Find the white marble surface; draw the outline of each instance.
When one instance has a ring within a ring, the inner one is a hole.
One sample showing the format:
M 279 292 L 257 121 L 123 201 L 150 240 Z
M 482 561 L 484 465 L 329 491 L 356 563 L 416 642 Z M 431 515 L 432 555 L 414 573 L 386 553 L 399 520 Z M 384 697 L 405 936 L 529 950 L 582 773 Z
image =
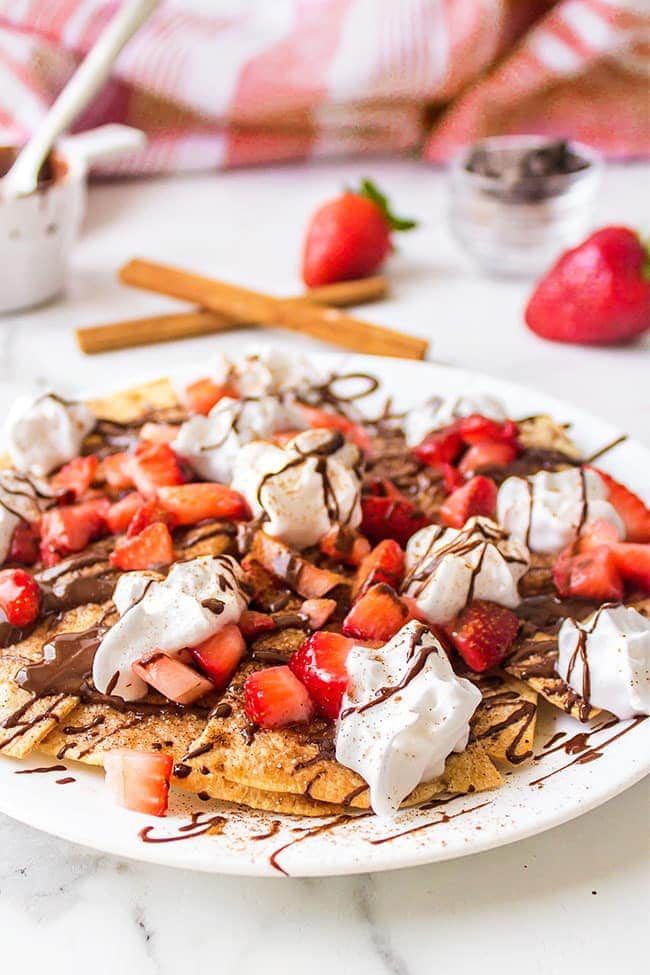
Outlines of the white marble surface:
M 648 848 L 647 842 L 648 784 L 642 783 L 595 812 L 534 839 L 468 859 L 370 877 L 284 882 L 202 876 L 116 860 L 51 838 L 0 816 L 0 921 L 2 969 L 51 973 L 177 973 L 183 969 L 228 973 L 298 971 L 424 975 L 434 970 L 560 973 L 577 966 L 592 973 L 636 967 L 647 948 Z M 76 349 L 72 327 L 179 307 L 175 303 L 120 287 L 114 269 L 129 256 L 147 256 L 280 293 L 296 290 L 301 228 L 313 205 L 356 176 L 371 173 L 391 192 L 401 212 L 418 214 L 424 225 L 403 240 L 391 264 L 394 299 L 366 311 L 367 317 L 431 337 L 433 358 L 518 380 L 580 404 L 650 444 L 650 338 L 630 348 L 589 350 L 543 343 L 529 334 L 520 321 L 528 284 L 483 278 L 466 262 L 449 237 L 445 222 L 443 177 L 420 164 L 406 162 L 303 167 L 96 187 L 92 190 L 84 238 L 76 250 L 67 299 L 46 308 L 0 320 L 0 410 L 19 392 L 33 385 L 92 390 L 163 372 L 175 362 L 200 358 L 218 341 L 237 347 L 242 333 L 85 359 Z M 611 168 L 599 201 L 598 223 L 625 222 L 649 228 L 648 165 Z

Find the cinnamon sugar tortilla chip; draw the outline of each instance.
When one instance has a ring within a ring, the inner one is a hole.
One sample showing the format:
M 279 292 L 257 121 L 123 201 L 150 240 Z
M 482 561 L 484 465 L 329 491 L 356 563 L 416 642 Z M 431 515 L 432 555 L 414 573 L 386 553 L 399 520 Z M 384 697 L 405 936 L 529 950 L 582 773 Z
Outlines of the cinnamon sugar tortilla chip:
M 513 653 L 503 666 L 508 674 L 521 680 L 547 700 L 551 704 L 580 721 L 586 722 L 598 715 L 599 709 L 589 707 L 582 697 L 574 692 L 555 670 L 558 655 L 557 636 L 539 631 L 530 636 L 520 638 L 514 645 Z
M 482 743 L 489 757 L 494 761 L 517 765 L 532 756 L 537 714 L 538 695 L 530 686 L 512 677 L 498 674 L 474 680 L 484 696 L 471 721 L 472 737 Z
M 548 415 L 543 414 L 524 419 L 518 423 L 520 443 L 526 448 L 538 448 L 557 451 L 577 461 L 581 458 L 581 453 L 568 435 L 566 428 L 558 423 Z
M 87 401 L 88 407 L 99 417 L 125 423 L 137 420 L 152 410 L 160 410 L 171 409 L 178 406 L 179 402 L 171 382 L 168 378 L 161 378 L 156 380 L 113 393 L 108 396 Z

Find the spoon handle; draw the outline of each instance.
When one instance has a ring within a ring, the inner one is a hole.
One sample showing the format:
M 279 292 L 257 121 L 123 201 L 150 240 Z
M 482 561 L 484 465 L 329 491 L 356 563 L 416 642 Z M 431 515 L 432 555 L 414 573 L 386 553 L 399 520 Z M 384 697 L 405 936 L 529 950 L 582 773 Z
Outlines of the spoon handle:
M 74 121 L 108 77 L 113 64 L 125 44 L 147 18 L 160 0 L 130 0 L 123 5 L 104 31 L 50 109 L 42 123 L 19 155 L 12 168 L 3 181 L 3 194 L 9 196 L 24 195 L 33 192 L 37 184 L 38 174 L 45 158 L 59 135 Z

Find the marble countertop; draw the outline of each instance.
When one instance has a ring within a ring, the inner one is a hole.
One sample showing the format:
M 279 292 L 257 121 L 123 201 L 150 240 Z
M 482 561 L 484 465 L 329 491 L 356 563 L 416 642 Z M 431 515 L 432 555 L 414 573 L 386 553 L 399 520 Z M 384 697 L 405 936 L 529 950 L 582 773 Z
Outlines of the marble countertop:
M 563 972 L 576 965 L 591 973 L 636 968 L 647 937 L 647 783 L 642 783 L 587 816 L 535 838 L 474 857 L 393 873 L 339 879 L 270 881 L 191 874 L 96 854 L 37 832 L 0 815 L 0 945 L 3 969 L 48 974 L 136 972 L 140 975 L 176 975 L 186 964 L 191 971 L 229 973 L 296 971 L 424 975 L 434 969 L 496 973 Z M 476 272 L 453 243 L 446 227 L 443 176 L 414 161 L 298 166 L 201 177 L 93 186 L 83 239 L 76 249 L 66 298 L 48 307 L 0 319 L 0 411 L 20 392 L 37 386 L 91 392 L 163 372 L 179 362 L 197 360 L 215 345 L 239 347 L 243 333 L 87 358 L 76 349 L 73 327 L 176 309 L 179 304 L 119 286 L 114 270 L 130 256 L 146 256 L 277 293 L 296 291 L 301 227 L 314 205 L 357 176 L 371 174 L 394 198 L 398 211 L 419 216 L 423 226 L 403 239 L 391 263 L 392 299 L 365 311 L 366 317 L 430 337 L 432 359 L 514 379 L 579 404 L 650 444 L 650 335 L 642 344 L 620 349 L 586 349 L 543 343 L 523 328 L 522 314 L 529 283 L 489 279 Z M 624 222 L 648 228 L 648 166 L 611 167 L 598 202 L 597 224 Z M 285 334 L 266 332 L 272 342 L 290 343 Z M 304 340 L 304 351 L 323 347 Z

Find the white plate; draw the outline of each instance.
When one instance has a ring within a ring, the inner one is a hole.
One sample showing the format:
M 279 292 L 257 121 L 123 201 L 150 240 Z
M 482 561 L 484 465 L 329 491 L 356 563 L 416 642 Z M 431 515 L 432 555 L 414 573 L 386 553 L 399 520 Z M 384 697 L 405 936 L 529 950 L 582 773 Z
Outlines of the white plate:
M 543 706 L 536 738 L 536 753 L 542 757 L 507 774 L 504 786 L 497 791 L 459 798 L 431 810 L 404 812 L 393 823 L 370 816 L 353 821 L 284 818 L 174 794 L 167 817 L 157 820 L 115 807 L 104 790 L 102 773 L 64 761 L 59 763 L 35 754 L 22 763 L 7 759 L 0 762 L 0 810 L 17 819 L 53 834 L 99 850 L 131 858 L 209 872 L 277 876 L 306 876 L 354 873 L 409 866 L 474 853 L 534 835 L 587 812 L 630 787 L 650 770 L 650 721 L 628 722 L 593 732 L 588 742 L 593 751 L 569 755 L 561 745 L 584 729 L 576 720 Z M 428 364 L 358 356 L 323 356 L 323 365 L 341 372 L 366 371 L 379 376 L 398 407 L 410 405 L 436 393 L 489 392 L 501 398 L 514 418 L 545 411 L 572 425 L 572 434 L 586 456 L 616 439 L 620 431 L 574 407 L 519 386 L 474 373 Z M 628 439 L 598 462 L 649 500 L 650 450 Z M 22 769 L 65 764 L 67 771 L 16 775 Z M 204 830 L 211 817 L 224 815 L 223 832 L 211 835 Z M 150 838 L 174 838 L 174 842 L 144 843 L 139 834 L 147 825 L 152 827 Z M 566 734 L 544 756 L 544 745 L 560 731 Z M 200 813 L 197 826 L 188 830 L 191 813 Z M 558 768 L 562 770 L 536 785 L 537 780 Z M 597 753 L 605 745 L 597 761 L 580 761 Z M 56 780 L 73 776 L 74 782 L 60 785 Z M 369 401 L 369 413 L 377 407 Z

